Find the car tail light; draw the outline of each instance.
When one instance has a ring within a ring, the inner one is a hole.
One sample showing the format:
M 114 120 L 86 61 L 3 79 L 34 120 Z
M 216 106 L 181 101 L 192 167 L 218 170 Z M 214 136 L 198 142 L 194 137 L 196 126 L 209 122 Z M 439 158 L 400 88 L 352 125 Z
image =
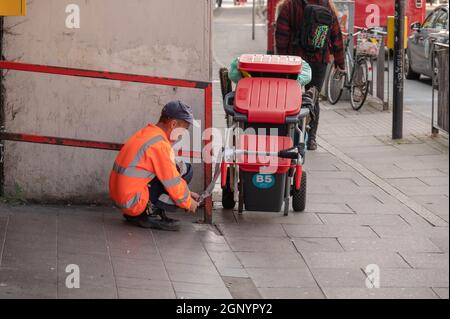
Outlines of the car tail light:
M 420 9 L 420 7 L 421 9 L 423 5 L 423 1 L 421 0 L 417 0 L 415 1 L 416 5 L 416 8 Z

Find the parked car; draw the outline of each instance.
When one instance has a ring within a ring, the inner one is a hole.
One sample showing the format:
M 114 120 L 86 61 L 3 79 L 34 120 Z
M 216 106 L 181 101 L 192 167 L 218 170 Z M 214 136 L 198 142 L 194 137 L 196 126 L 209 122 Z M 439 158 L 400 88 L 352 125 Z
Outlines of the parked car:
M 405 55 L 405 77 L 408 79 L 418 79 L 421 74 L 431 77 L 435 74 L 439 68 L 437 61 L 433 61 L 433 56 L 432 51 L 434 42 L 449 44 L 449 6 L 448 5 L 442 5 L 436 8 L 428 15 L 423 23 L 415 22 L 411 24 L 411 28 L 413 31 L 408 38 L 408 46 Z

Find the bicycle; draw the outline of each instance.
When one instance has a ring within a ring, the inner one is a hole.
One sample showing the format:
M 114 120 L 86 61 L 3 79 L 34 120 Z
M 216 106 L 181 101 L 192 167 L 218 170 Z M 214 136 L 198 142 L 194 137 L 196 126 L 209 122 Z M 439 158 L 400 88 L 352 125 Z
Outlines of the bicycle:
M 345 48 L 345 72 L 340 72 L 333 66 L 328 78 L 327 95 L 329 103 L 333 105 L 337 103 L 341 97 L 344 87 L 350 91 L 350 102 L 353 109 L 358 110 L 362 107 L 367 97 L 370 82 L 369 77 L 369 66 L 371 57 L 378 55 L 378 50 L 369 52 L 364 51 L 359 49 L 358 45 L 360 45 L 362 40 L 369 41 L 375 45 L 379 45 L 382 41 L 377 40 L 375 35 L 383 36 L 388 33 L 372 28 L 366 28 L 354 27 L 360 31 L 353 33 L 342 33 L 346 37 Z M 350 44 L 354 37 L 359 37 L 356 49 L 350 52 Z

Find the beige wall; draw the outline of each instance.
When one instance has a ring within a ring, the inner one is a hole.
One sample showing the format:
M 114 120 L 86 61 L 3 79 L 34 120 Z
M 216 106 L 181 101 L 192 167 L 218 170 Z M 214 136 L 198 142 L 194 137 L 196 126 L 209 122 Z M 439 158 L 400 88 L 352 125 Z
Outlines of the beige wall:
M 4 56 L 9 60 L 40 64 L 92 69 L 209 81 L 211 74 L 210 36 L 211 16 L 211 0 L 38 0 L 28 2 L 27 17 L 5 17 Z M 5 102 L 6 131 L 115 142 L 123 142 L 138 129 L 157 118 L 162 106 L 171 99 L 181 99 L 192 105 L 197 118 L 203 120 L 203 94 L 201 90 L 177 89 L 139 84 L 9 71 L 5 77 L 6 98 Z M 64 200 L 77 201 L 104 201 L 107 197 L 107 181 L 116 152 L 22 143 L 5 142 L 5 193 L 42 201 Z M 81 29 L 67 29 L 65 7 L 71 3 L 79 5 L 81 12 Z M 198 166 L 194 187 L 198 191 L 203 185 L 203 173 Z

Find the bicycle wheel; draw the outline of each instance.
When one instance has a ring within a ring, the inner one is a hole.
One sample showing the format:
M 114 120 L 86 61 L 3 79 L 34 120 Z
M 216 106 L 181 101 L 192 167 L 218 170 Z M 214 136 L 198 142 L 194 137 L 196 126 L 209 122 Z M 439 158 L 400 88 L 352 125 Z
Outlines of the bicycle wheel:
M 361 59 L 356 62 L 352 81 L 350 87 L 350 101 L 353 109 L 358 110 L 362 107 L 367 97 L 369 87 L 368 68 L 367 62 L 365 59 Z
M 329 103 L 333 105 L 337 103 L 339 100 L 342 94 L 344 86 L 345 79 L 345 75 L 339 74 L 337 73 L 337 69 L 333 66 L 331 70 L 328 78 L 327 89 L 327 98 Z

